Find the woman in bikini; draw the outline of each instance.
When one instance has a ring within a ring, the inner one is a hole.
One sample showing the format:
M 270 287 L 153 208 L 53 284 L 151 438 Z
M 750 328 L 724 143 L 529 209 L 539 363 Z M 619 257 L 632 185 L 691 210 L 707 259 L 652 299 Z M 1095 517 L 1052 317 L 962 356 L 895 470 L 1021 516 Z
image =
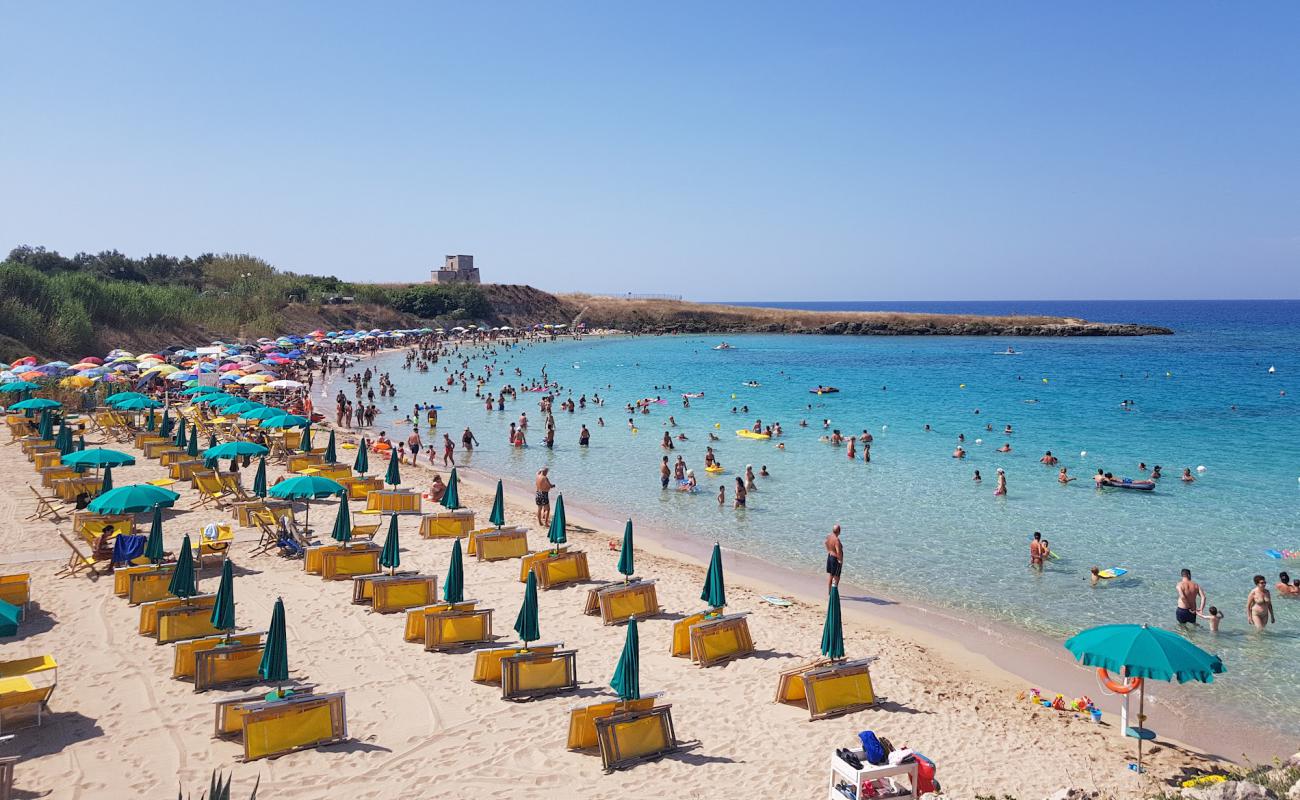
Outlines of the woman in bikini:
M 1249 623 L 1259 631 L 1263 631 L 1267 624 L 1276 622 L 1270 593 L 1266 587 L 1266 578 L 1262 575 L 1254 575 L 1254 587 L 1248 595 L 1246 606 L 1246 612 Z

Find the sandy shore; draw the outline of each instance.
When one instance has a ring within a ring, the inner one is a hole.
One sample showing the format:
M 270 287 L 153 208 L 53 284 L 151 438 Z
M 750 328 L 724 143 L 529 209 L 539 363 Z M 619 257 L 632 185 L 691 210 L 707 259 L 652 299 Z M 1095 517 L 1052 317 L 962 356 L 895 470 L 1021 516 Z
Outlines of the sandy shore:
M 587 587 L 570 586 L 541 594 L 541 636 L 577 648 L 580 693 L 523 704 L 503 703 L 496 688 L 470 683 L 471 656 L 430 653 L 401 639 L 403 615 L 377 615 L 350 603 L 350 583 L 327 582 L 301 572 L 301 562 L 250 554 L 257 534 L 241 529 L 234 550 L 239 624 L 253 631 L 266 628 L 275 596 L 283 596 L 288 614 L 290 665 L 295 677 L 326 690 L 346 690 L 351 742 L 246 765 L 238 764 L 239 746 L 211 739 L 212 701 L 227 693 L 194 694 L 189 684 L 170 680 L 172 649 L 136 634 L 137 611 L 112 594 L 110 581 L 54 577 L 68 553 L 56 534 L 70 526 L 24 521 L 36 504 L 23 484 L 38 481 L 17 446 L 0 448 L 0 476 L 13 489 L 0 499 L 0 573 L 32 572 L 34 606 L 17 639 L 3 642 L 4 658 L 50 653 L 60 662 L 59 682 L 43 727 L 20 732 L 0 753 L 18 755 L 17 786 L 27 796 L 94 798 L 199 789 L 213 768 L 233 768 L 239 798 L 260 775 L 263 797 L 521 797 L 611 797 L 668 793 L 676 797 L 824 797 L 828 755 L 867 728 L 924 752 L 938 763 L 938 776 L 953 797 L 1000 793 L 1035 799 L 1065 785 L 1129 792 L 1136 782 L 1126 765 L 1133 748 L 1111 727 L 1034 707 L 1015 697 L 1027 684 L 960 645 L 878 613 L 869 601 L 848 602 L 845 636 L 850 657 L 878 656 L 871 672 L 882 703 L 872 709 L 835 720 L 810 722 L 802 709 L 772 703 L 778 672 L 816 655 L 825 608 L 805 599 L 784 610 L 760 602 L 773 588 L 755 577 L 737 556 L 727 555 L 729 608 L 749 612 L 757 655 L 705 670 L 667 655 L 671 624 L 676 615 L 698 609 L 703 567 L 642 536 L 637 553 L 638 574 L 656 579 L 665 614 L 641 625 L 642 690 L 665 692 L 681 737 L 694 743 L 687 752 L 622 773 L 603 775 L 598 757 L 564 750 L 568 709 L 606 691 L 625 632 L 579 612 Z M 493 629 L 508 638 L 522 595 L 517 562 L 480 563 L 466 562 L 466 594 L 497 610 Z M 594 579 L 614 579 L 617 555 L 607 544 L 621 534 L 621 521 L 569 505 L 569 522 L 593 532 L 572 532 L 570 541 L 588 552 Z M 403 567 L 443 576 L 452 543 L 418 538 L 418 517 L 401 517 Z M 166 524 L 168 550 L 178 549 L 181 536 L 225 516 L 214 511 L 188 509 L 194 493 L 187 486 Z M 1163 742 L 1152 749 L 1151 775 L 1166 776 L 1201 758 Z M 485 518 L 492 499 L 485 479 L 466 470 L 461 501 Z M 118 485 L 164 477 L 164 469 L 140 457 L 138 465 L 114 471 Z M 507 522 L 534 527 L 531 497 L 510 491 Z M 327 533 L 335 501 L 320 501 L 312 518 Z M 428 473 L 405 467 L 406 486 L 425 486 Z M 217 568 L 214 561 L 202 574 L 201 589 L 215 590 Z M 543 547 L 545 531 L 530 532 L 533 549 Z M 515 487 L 531 476 L 506 476 Z

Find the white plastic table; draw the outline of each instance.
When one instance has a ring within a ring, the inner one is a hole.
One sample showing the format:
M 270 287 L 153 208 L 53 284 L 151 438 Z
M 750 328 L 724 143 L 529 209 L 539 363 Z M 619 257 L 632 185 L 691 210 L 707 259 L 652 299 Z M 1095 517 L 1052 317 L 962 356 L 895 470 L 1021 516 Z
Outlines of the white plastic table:
M 862 762 L 863 768 L 859 770 L 844 761 L 836 754 L 832 754 L 830 779 L 828 785 L 828 800 L 869 800 L 865 798 L 847 795 L 836 787 L 836 783 L 847 782 L 853 787 L 853 791 L 859 793 L 864 782 L 892 776 L 907 775 L 909 791 L 905 794 L 891 795 L 891 797 L 900 797 L 917 798 L 918 767 L 915 761 L 897 765 L 871 765 L 867 760 L 863 750 L 850 751 Z

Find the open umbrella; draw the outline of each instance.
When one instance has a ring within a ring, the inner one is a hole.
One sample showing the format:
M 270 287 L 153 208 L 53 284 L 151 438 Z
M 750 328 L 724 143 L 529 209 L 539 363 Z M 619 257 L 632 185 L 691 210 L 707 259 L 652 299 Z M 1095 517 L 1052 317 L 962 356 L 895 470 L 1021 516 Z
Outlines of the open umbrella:
M 514 625 L 514 629 L 524 642 L 525 648 L 529 642 L 540 639 L 538 612 L 537 586 L 535 573 L 530 570 L 527 580 L 523 602 Z
M 389 569 L 391 575 L 400 564 L 400 547 L 398 529 L 398 516 L 394 514 L 390 518 L 390 523 L 380 555 L 379 560 L 380 565 Z
M 274 415 L 268 418 L 262 418 L 259 427 L 266 428 L 288 428 L 292 427 L 305 428 L 310 425 L 310 420 L 305 417 L 285 413 L 285 414 Z
M 145 558 L 149 559 L 154 565 L 160 564 L 165 557 L 162 527 L 162 510 L 160 506 L 155 506 L 153 510 L 151 527 L 143 554 Z
M 178 493 L 148 484 L 130 484 L 125 486 L 117 487 L 100 495 L 89 504 L 88 509 L 94 514 L 115 514 L 140 513 L 151 510 L 156 506 L 170 507 L 181 497 Z
M 351 538 L 351 522 L 349 505 L 347 500 L 344 496 L 340 501 L 331 536 L 335 540 L 341 542 L 348 542 Z
M 566 529 L 566 520 L 563 499 L 563 494 L 557 495 L 557 500 L 547 537 L 549 541 L 555 545 L 553 552 L 558 552 L 558 546 L 567 542 Z
M 267 488 L 266 465 L 265 457 L 259 458 L 259 464 L 253 482 L 253 494 L 258 497 L 265 498 L 267 495 Z
M 315 475 L 304 475 L 287 479 L 271 487 L 268 494 L 273 497 L 284 499 L 300 499 L 305 501 L 343 494 L 346 490 L 342 485 L 330 479 Z M 307 515 L 304 524 L 309 526 L 310 502 L 307 502 Z
M 715 543 L 701 596 L 701 600 L 705 601 L 713 609 L 723 608 L 726 604 L 726 600 L 721 552 L 719 543 Z
M 178 558 L 177 564 L 171 578 L 168 589 L 171 594 L 179 598 L 188 599 L 198 594 L 195 577 L 191 542 L 189 534 L 185 534 Z
M 324 463 L 333 464 L 337 462 L 336 439 L 335 431 L 331 430 L 324 453 Z
M 7 382 L 0 386 L 0 392 L 9 392 L 24 393 L 34 390 L 39 389 L 40 385 L 30 381 L 22 380 L 13 381 Z
M 311 438 L 311 427 L 309 423 L 303 429 L 300 439 L 300 451 L 304 453 L 309 453 L 312 451 Z
M 821 654 L 833 660 L 839 660 L 845 658 L 845 648 L 843 634 L 840 597 L 837 585 L 832 585 L 829 595 L 826 618 L 824 623 L 821 647 Z
M 505 523 L 505 518 L 503 488 L 502 482 L 499 478 L 493 504 L 488 520 L 498 528 L 501 528 Z
M 447 575 L 443 588 L 444 595 L 443 600 L 448 603 L 458 603 L 464 601 L 464 575 L 462 550 L 459 537 L 453 543 Z
M 138 411 L 155 409 L 163 407 L 161 403 L 151 398 L 150 397 L 128 397 L 116 403 L 113 407 L 125 411 Z
M 455 510 L 461 508 L 458 492 L 458 477 L 456 468 L 453 467 L 443 496 L 440 501 L 441 505 L 450 510 Z
M 67 454 L 61 458 L 61 463 L 68 466 L 93 467 L 97 468 L 113 466 L 133 466 L 136 462 L 133 456 L 125 452 L 102 448 L 93 448 Z
M 633 529 L 633 524 L 630 517 L 626 524 L 617 569 L 619 573 L 625 576 L 625 582 L 634 574 Z
M 636 617 L 631 617 L 628 622 L 625 643 L 610 685 L 622 701 L 640 700 L 639 675 L 639 637 Z
M 358 474 L 364 476 L 369 469 L 368 458 L 368 439 L 362 438 L 353 467 Z
M 391 455 L 385 477 L 385 483 L 395 487 L 401 483 L 401 478 L 397 453 L 396 449 L 392 449 Z
M 221 577 L 210 618 L 212 629 L 224 631 L 227 643 L 230 637 L 230 633 L 236 626 L 235 603 L 234 599 L 232 563 L 228 556 L 223 562 Z
M 239 440 L 224 443 L 207 449 L 203 453 L 204 459 L 232 459 L 244 456 L 264 456 L 269 452 L 268 448 L 254 442 Z
M 1194 680 L 1206 683 L 1212 683 L 1215 675 L 1226 671 L 1220 658 L 1203 650 L 1178 634 L 1145 625 L 1114 624 L 1100 626 L 1085 630 L 1067 640 L 1064 645 L 1082 665 L 1099 668 L 1104 679 L 1108 671 L 1127 679 L 1128 692 L 1140 687 L 1138 727 L 1128 729 L 1126 733 L 1138 740 L 1137 770 L 1141 774 L 1142 744 L 1145 738 L 1154 738 L 1154 734 L 1144 728 L 1145 680 L 1175 681 L 1182 683 Z
M 112 470 L 112 466 L 105 466 L 100 489 L 100 494 L 113 490 Z
M 283 698 L 282 683 L 288 680 L 288 666 L 287 639 L 284 604 L 282 598 L 277 597 L 261 661 L 257 673 L 264 681 L 277 683 L 276 695 Z
M 16 403 L 8 407 L 11 410 L 34 411 L 62 407 L 61 402 L 45 398 L 31 398 Z

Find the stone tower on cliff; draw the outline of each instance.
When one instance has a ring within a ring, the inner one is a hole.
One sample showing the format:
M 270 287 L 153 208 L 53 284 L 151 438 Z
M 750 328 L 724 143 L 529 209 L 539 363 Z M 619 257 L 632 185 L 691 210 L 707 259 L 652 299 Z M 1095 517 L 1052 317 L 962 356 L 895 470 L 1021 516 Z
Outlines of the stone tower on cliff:
M 474 257 L 470 255 L 446 255 L 444 265 L 439 269 L 431 272 L 431 282 L 438 284 L 464 283 L 475 284 L 480 284 L 480 272 L 474 265 Z

